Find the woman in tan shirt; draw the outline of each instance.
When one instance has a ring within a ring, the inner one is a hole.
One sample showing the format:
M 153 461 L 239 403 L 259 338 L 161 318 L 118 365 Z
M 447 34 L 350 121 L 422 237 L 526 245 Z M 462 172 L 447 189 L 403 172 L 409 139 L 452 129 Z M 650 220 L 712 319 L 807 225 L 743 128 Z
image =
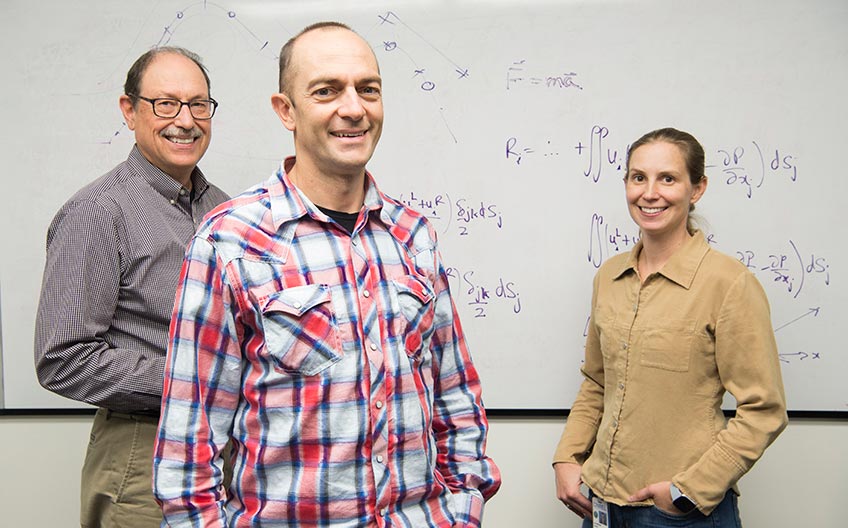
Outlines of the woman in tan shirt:
M 765 292 L 753 274 L 740 262 L 711 248 L 690 222 L 690 213 L 707 188 L 704 148 L 690 134 L 669 128 L 652 131 L 633 143 L 628 153 L 625 187 L 629 213 L 640 229 L 641 239 L 631 252 L 613 257 L 602 266 L 594 279 L 591 318 L 582 373 L 584 378 L 553 460 L 558 498 L 591 528 L 593 515 L 601 527 L 711 526 L 720 519 L 722 526 L 741 526 L 736 503 L 736 484 L 788 423 L 778 356 Z M 727 422 L 720 407 L 726 390 L 737 400 L 736 416 Z M 589 488 L 591 500 L 580 492 L 581 482 Z

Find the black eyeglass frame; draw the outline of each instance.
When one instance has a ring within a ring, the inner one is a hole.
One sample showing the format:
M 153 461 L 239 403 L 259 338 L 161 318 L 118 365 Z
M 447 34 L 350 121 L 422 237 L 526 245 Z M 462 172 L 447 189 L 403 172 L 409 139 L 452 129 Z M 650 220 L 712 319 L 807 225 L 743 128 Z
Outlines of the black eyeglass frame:
M 187 106 L 193 119 L 198 120 L 210 120 L 214 115 L 218 106 L 218 102 L 210 97 L 209 99 L 199 99 L 187 102 L 174 98 L 167 97 L 159 98 L 149 98 L 134 94 L 127 94 L 128 96 L 143 100 L 151 104 L 153 113 L 157 117 L 167 119 L 173 119 L 179 115 L 183 106 Z M 179 103 L 179 106 L 176 112 L 172 115 L 168 116 L 160 115 L 157 111 L 156 106 L 158 101 L 170 101 Z M 206 102 L 211 103 L 212 107 L 211 114 L 207 117 L 198 117 L 193 114 L 191 104 L 198 102 Z

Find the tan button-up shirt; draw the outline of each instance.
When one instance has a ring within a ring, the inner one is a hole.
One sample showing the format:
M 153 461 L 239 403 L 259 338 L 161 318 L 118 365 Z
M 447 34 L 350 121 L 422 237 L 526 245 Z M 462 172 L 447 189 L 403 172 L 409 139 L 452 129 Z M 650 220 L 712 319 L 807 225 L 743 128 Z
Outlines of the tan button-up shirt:
M 641 242 L 629 253 L 616 256 L 603 265 L 594 279 L 591 319 L 582 372 L 585 378 L 569 416 L 553 462 L 583 463 L 582 478 L 595 494 L 614 504 L 627 505 L 629 496 L 649 484 L 670 479 L 708 515 L 740 477 L 747 472 L 786 425 L 787 413 L 779 363 L 767 298 L 758 280 L 738 261 L 710 248 L 699 231 L 682 245 L 661 270 L 641 282 L 636 271 Z M 727 422 L 720 407 L 726 390 L 737 399 L 736 416 Z

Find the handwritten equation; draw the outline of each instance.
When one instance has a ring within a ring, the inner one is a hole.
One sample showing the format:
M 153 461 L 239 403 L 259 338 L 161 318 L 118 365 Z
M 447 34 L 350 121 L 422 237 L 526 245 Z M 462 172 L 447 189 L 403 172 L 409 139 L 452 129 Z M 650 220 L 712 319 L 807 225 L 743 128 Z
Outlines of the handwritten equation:
M 583 87 L 574 80 L 579 75 L 575 72 L 569 72 L 557 73 L 550 75 L 535 75 L 527 73 L 527 62 L 525 58 L 514 62 L 508 67 L 506 77 L 506 90 L 510 90 L 512 87 L 523 84 L 545 88 L 562 90 L 571 89 L 582 91 Z
M 586 146 L 582 140 L 578 141 L 574 148 L 578 156 L 582 157 L 585 151 L 588 163 L 583 173 L 584 177 L 589 178 L 595 183 L 599 182 L 603 173 L 611 168 L 618 172 L 626 169 L 626 155 L 629 145 L 622 148 L 613 148 L 606 146 L 606 139 L 609 134 L 609 128 L 599 125 L 593 125 Z
M 766 151 L 755 141 L 750 141 L 752 147 L 734 146 L 717 150 L 719 162 L 713 165 L 708 165 L 709 168 L 718 167 L 724 176 L 727 185 L 740 187 L 748 198 L 752 198 L 755 189 L 761 188 L 769 176 L 781 177 L 791 182 L 797 181 L 798 175 L 798 169 L 795 156 L 777 148 Z
M 821 281 L 826 286 L 830 286 L 830 266 L 826 257 L 814 252 L 803 252 L 793 240 L 788 239 L 789 248 L 779 251 L 756 252 L 750 249 L 736 250 L 737 259 L 758 275 L 765 275 L 764 280 L 779 283 L 794 299 L 799 296 L 807 283 L 813 280 Z
M 482 200 L 463 198 L 451 200 L 450 195 L 446 193 L 425 196 L 418 195 L 414 191 L 400 194 L 399 199 L 402 203 L 420 212 L 438 224 L 443 224 L 441 232 L 445 233 L 453 227 L 459 236 L 467 236 L 472 233 L 472 229 L 483 224 L 487 224 L 497 229 L 502 229 L 504 225 L 503 215 L 495 203 Z
M 756 252 L 750 249 L 737 250 L 735 254 L 736 258 L 765 282 L 778 283 L 786 293 L 796 298 L 801 294 L 805 286 L 812 281 L 819 281 L 825 286 L 829 286 L 831 282 L 830 265 L 826 257 L 816 252 L 803 252 L 793 239 L 788 239 L 788 247 L 781 251 Z M 607 223 L 603 215 L 594 212 L 591 218 L 589 234 L 589 246 L 586 259 L 597 270 L 610 255 L 632 249 L 640 239 L 637 227 L 627 229 Z M 714 234 L 708 234 L 704 237 L 709 244 L 715 244 Z
M 446 271 L 449 281 L 453 281 L 452 289 L 456 294 L 458 304 L 465 304 L 473 309 L 473 318 L 486 318 L 491 308 L 502 308 L 510 311 L 514 314 L 519 314 L 522 310 L 520 294 L 516 283 L 500 277 L 493 283 L 485 283 L 476 276 L 473 270 L 463 271 L 454 267 L 448 267 Z
M 598 183 L 604 174 L 609 173 L 611 169 L 619 173 L 625 168 L 626 154 L 629 144 L 623 148 L 614 148 L 609 146 L 605 140 L 609 134 L 609 129 L 599 125 L 594 125 L 591 130 L 588 138 L 579 140 L 566 151 L 572 151 L 580 158 L 586 160 L 586 167 L 583 171 L 583 177 L 590 178 L 593 183 Z M 516 137 L 508 137 L 505 143 L 505 158 L 519 166 L 526 157 L 540 154 L 544 157 L 555 157 L 560 155 L 560 149 L 554 146 L 552 140 L 547 140 L 543 147 L 539 147 L 533 144 L 525 142 Z
M 799 175 L 797 157 L 791 152 L 781 147 L 766 148 L 753 139 L 747 144 L 720 148 L 708 155 L 708 162 L 705 167 L 709 177 L 711 168 L 719 170 L 721 181 L 728 186 L 739 188 L 749 199 L 772 178 L 791 183 L 797 182 Z M 627 161 L 626 157 L 630 144 L 615 144 L 610 137 L 610 129 L 603 125 L 598 124 L 592 126 L 585 137 L 578 139 L 571 149 L 579 159 L 583 160 L 583 176 L 596 184 L 606 177 L 624 178 Z M 514 137 L 508 137 L 505 142 L 505 158 L 519 166 L 527 158 L 541 153 L 546 157 L 560 154 L 551 150 L 551 140 L 547 140 L 546 145 L 542 148 Z
M 589 237 L 589 248 L 587 254 L 588 261 L 595 269 L 599 268 L 609 255 L 624 251 L 628 251 L 634 247 L 640 239 L 637 227 L 633 226 L 628 230 L 621 227 L 608 224 L 602 215 L 593 212 L 590 224 Z

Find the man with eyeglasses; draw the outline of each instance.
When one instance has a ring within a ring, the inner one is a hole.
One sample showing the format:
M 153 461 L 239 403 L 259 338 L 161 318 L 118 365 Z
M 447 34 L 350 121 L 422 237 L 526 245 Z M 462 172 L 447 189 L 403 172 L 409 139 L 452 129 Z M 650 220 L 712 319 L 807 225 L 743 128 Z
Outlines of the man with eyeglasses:
M 217 104 L 210 96 L 209 78 L 199 56 L 180 48 L 156 48 L 140 56 L 130 69 L 119 105 L 128 128 L 134 132 L 136 143 L 126 160 L 76 193 L 57 213 L 47 232 L 47 256 L 36 325 L 35 364 L 40 384 L 61 396 L 98 406 L 82 473 L 80 522 L 82 527 L 159 527 L 163 516 L 151 492 L 151 460 L 160 408 L 168 331 L 177 282 L 186 247 L 202 217 L 229 196 L 208 182 L 196 165 L 209 146 L 212 120 Z

